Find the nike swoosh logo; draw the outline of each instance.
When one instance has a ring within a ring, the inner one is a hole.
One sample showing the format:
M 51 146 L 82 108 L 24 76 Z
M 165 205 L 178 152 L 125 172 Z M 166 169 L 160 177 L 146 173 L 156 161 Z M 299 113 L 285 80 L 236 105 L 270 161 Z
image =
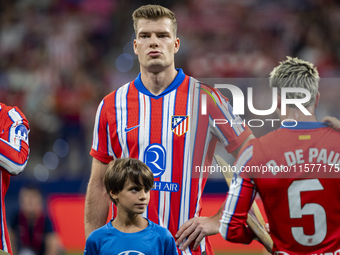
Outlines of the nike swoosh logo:
M 134 129 L 139 127 L 141 125 L 137 125 L 129 128 L 125 127 L 125 132 L 128 132 Z

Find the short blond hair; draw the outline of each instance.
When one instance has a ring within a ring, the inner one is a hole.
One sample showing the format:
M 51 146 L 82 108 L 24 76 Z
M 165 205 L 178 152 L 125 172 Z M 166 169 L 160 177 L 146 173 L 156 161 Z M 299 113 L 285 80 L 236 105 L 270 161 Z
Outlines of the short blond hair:
M 142 18 L 146 19 L 157 20 L 161 18 L 168 18 L 171 20 L 173 27 L 174 35 L 176 38 L 177 30 L 177 20 L 175 14 L 170 10 L 169 9 L 159 5 L 144 5 L 135 10 L 132 15 L 133 20 L 133 24 L 136 36 L 137 34 L 137 28 L 138 20 Z
M 270 74 L 270 87 L 275 87 L 279 88 L 278 94 L 281 88 L 289 87 L 296 88 L 303 88 L 308 90 L 311 94 L 311 99 L 307 102 L 303 104 L 306 107 L 310 106 L 311 104 L 315 102 L 316 96 L 318 92 L 319 82 L 319 74 L 316 68 L 313 64 L 307 61 L 302 60 L 298 58 L 294 58 L 287 56 L 287 60 L 283 61 L 276 67 L 273 70 Z M 297 93 L 291 92 L 287 94 L 287 99 L 296 99 L 303 98 L 306 96 L 302 93 Z M 296 107 L 295 105 L 291 106 Z

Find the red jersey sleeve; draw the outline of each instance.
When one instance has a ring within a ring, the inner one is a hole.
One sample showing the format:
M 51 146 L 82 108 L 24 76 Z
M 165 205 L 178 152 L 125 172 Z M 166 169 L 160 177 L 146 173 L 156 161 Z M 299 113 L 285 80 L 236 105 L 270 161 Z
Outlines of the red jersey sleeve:
M 107 100 L 104 98 L 98 107 L 95 120 L 95 124 L 93 134 L 93 138 L 92 147 L 90 153 L 90 155 L 102 162 L 108 163 L 115 158 L 117 158 L 113 155 L 110 136 L 110 131 L 111 125 L 109 128 L 109 123 L 107 117 L 108 116 L 107 111 Z
M 93 141 L 91 150 L 90 155 L 102 162 L 107 163 L 114 159 L 121 157 L 122 151 L 122 147 L 119 141 L 119 130 L 117 129 L 116 98 L 116 90 L 107 95 L 102 101 L 99 106 L 97 110 L 94 129 L 93 134 Z
M 0 169 L 6 170 L 9 174 L 16 175 L 23 171 L 27 163 L 29 155 L 29 144 L 28 135 L 30 130 L 28 121 L 22 112 L 16 107 L 10 107 L 0 103 Z

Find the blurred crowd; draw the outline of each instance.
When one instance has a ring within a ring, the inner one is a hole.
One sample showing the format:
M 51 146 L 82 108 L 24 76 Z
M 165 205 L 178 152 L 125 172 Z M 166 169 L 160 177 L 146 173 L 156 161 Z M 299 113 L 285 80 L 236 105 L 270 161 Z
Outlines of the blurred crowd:
M 30 139 L 31 151 L 29 163 L 23 175 L 34 176 L 42 181 L 66 178 L 78 178 L 89 175 L 91 160 L 88 154 L 91 146 L 93 124 L 97 107 L 100 101 L 106 94 L 136 77 L 140 68 L 132 50 L 132 42 L 134 35 L 131 17 L 133 10 L 146 3 L 161 4 L 176 12 L 179 24 L 178 35 L 181 40 L 181 48 L 176 57 L 176 66 L 183 68 L 186 73 L 197 78 L 222 77 L 264 78 L 286 56 L 296 56 L 314 63 L 318 68 L 321 77 L 340 77 L 340 2 L 336 0 L 227 0 L 146 1 L 120 0 L 0 0 L 0 101 L 10 105 L 17 105 L 23 111 L 30 122 L 31 128 Z M 119 58 L 123 53 L 131 61 L 126 63 Z M 129 68 L 120 68 L 122 64 L 130 66 Z

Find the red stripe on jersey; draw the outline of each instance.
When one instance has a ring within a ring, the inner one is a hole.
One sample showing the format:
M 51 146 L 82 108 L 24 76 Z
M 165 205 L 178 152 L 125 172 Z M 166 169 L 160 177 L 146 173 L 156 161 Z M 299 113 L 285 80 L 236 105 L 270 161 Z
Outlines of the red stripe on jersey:
M 171 233 L 175 236 L 178 228 L 180 209 L 178 206 L 178 201 L 181 201 L 181 195 L 183 176 L 183 172 L 184 146 L 185 140 L 187 133 L 179 136 L 172 132 L 173 140 L 173 146 L 174 150 L 172 154 L 177 155 L 173 157 L 173 163 L 172 172 L 173 170 L 172 178 L 172 182 L 179 183 L 180 191 L 176 192 L 172 192 L 171 197 L 171 212 L 169 222 L 169 229 Z M 176 95 L 175 108 L 175 115 L 188 115 L 187 110 L 187 98 L 189 86 L 189 78 L 190 77 L 186 76 L 181 86 L 178 87 Z M 188 209 L 192 212 L 193 210 Z
M 150 100 L 151 105 L 150 108 L 150 143 L 148 144 L 153 144 L 155 143 L 162 144 L 162 123 L 163 117 L 162 119 L 163 113 L 163 98 L 156 99 L 152 98 Z M 152 201 L 152 207 L 157 209 L 148 211 L 148 219 L 149 219 L 154 222 L 159 224 L 160 223 L 158 215 L 159 202 L 160 196 L 160 192 L 156 190 L 152 190 L 150 193 L 150 201 Z M 160 181 L 160 177 L 158 177 L 153 180 L 156 181 Z
M 128 148 L 130 153 L 129 157 L 136 158 L 138 159 L 139 152 L 138 145 L 140 145 L 134 141 L 138 141 L 139 127 L 137 126 L 141 123 L 139 123 L 138 113 L 140 109 L 139 108 L 139 93 L 135 86 L 134 87 L 134 82 L 131 82 L 128 93 L 127 98 L 127 107 L 128 111 L 127 118 L 127 127 L 122 127 L 127 129 L 127 130 L 122 131 L 127 133 Z M 133 111 L 133 112 L 137 112 L 137 114 L 129 114 Z M 128 129 L 133 129 L 131 130 L 127 131 L 129 130 Z

